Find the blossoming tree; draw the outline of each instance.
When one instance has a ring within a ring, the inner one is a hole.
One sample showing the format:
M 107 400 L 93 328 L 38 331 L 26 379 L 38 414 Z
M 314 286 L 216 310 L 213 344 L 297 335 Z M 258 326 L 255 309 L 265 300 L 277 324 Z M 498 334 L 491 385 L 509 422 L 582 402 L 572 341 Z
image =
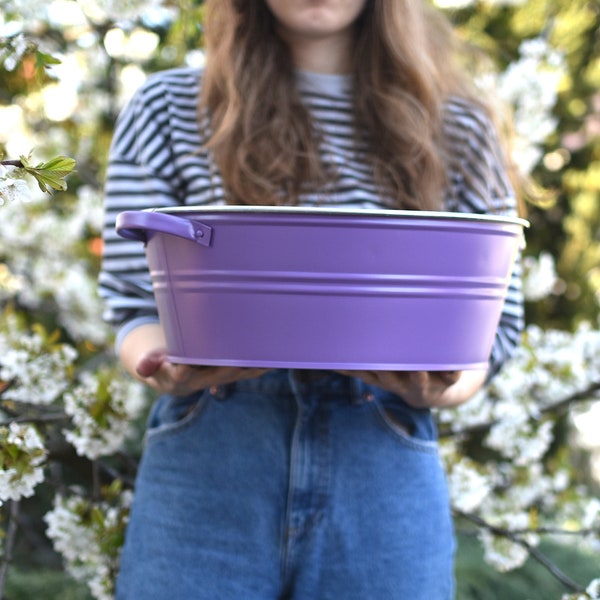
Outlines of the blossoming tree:
M 23 6 L 15 0 L 3 0 L 0 16 L 0 268 L 0 498 L 4 527 L 0 579 L 2 590 L 18 535 L 19 511 L 27 511 L 40 490 L 53 499 L 44 509 L 45 531 L 72 577 L 86 582 L 94 599 L 110 599 L 132 493 L 141 421 L 149 400 L 147 393 L 121 373 L 112 354 L 112 333 L 103 325 L 96 284 L 100 245 L 102 177 L 110 132 L 120 106 L 149 71 L 183 63 L 200 62 L 202 2 L 121 0 L 31 0 Z M 600 244 L 595 237 L 599 219 L 600 157 L 600 58 L 594 52 L 594 36 L 600 17 L 590 2 L 549 0 L 436 0 L 451 15 L 461 36 L 491 57 L 483 65 L 477 60 L 480 82 L 513 108 L 515 160 L 543 190 L 528 210 L 532 225 L 525 257 L 528 328 L 518 354 L 490 386 L 464 407 L 439 413 L 443 457 L 448 467 L 453 506 L 459 522 L 477 530 L 487 561 L 503 572 L 517 569 L 530 557 L 544 564 L 563 584 L 566 599 L 600 598 L 599 581 L 575 581 L 540 552 L 539 543 L 544 536 L 576 544 L 584 550 L 600 551 L 600 503 L 593 495 L 600 485 L 598 447 L 585 428 L 597 408 L 600 385 L 600 335 L 598 328 L 600 281 Z

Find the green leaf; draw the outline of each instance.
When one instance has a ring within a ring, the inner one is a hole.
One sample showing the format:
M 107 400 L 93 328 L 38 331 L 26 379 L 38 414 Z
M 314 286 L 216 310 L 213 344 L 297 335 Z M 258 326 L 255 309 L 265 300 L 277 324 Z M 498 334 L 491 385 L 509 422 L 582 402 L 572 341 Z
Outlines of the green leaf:
M 104 515 L 101 510 L 101 509 L 95 506 L 92 506 L 91 511 L 91 523 L 103 529 L 105 520 Z
M 76 163 L 74 159 L 63 156 L 56 157 L 45 163 L 39 163 L 33 167 L 29 161 L 29 157 L 19 156 L 23 165 L 23 169 L 36 179 L 41 190 L 49 193 L 53 190 L 63 191 L 67 189 L 67 185 L 64 178 L 72 172 Z
M 53 56 L 38 50 L 36 52 L 36 68 L 44 68 L 48 66 L 53 65 L 61 64 L 61 60 L 58 59 Z

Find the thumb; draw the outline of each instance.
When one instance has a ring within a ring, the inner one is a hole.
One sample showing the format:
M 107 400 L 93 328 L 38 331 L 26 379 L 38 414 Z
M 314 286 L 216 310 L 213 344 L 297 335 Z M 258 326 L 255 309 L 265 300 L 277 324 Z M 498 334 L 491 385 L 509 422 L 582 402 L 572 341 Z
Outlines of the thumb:
M 164 349 L 156 349 L 144 355 L 139 361 L 136 366 L 136 371 L 139 376 L 145 378 L 152 376 L 161 366 L 164 362 L 166 354 Z

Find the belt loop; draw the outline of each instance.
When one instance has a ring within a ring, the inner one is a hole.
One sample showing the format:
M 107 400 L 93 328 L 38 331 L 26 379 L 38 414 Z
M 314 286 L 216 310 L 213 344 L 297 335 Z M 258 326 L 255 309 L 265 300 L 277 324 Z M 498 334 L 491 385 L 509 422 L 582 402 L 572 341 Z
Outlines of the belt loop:
M 352 402 L 355 406 L 364 403 L 365 389 L 365 384 L 360 378 L 356 377 L 352 377 L 350 383 L 350 388 L 352 395 Z

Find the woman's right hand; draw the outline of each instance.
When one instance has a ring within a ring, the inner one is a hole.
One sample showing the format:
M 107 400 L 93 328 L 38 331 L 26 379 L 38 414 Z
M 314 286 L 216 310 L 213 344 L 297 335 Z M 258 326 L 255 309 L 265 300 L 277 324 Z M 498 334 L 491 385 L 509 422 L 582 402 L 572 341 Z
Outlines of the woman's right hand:
M 244 379 L 254 378 L 266 373 L 268 369 L 229 367 L 196 366 L 171 363 L 167 358 L 164 335 L 159 324 L 145 324 L 131 331 L 124 339 L 120 351 L 120 358 L 127 371 L 137 379 L 162 394 L 168 394 L 183 396 L 217 385 L 223 385 Z

